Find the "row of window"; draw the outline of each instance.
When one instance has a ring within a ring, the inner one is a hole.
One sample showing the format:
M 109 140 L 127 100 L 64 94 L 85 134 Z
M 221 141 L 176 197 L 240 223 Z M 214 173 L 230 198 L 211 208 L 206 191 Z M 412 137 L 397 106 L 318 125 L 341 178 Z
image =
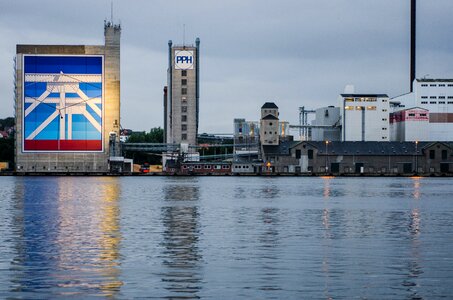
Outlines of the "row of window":
M 370 106 L 364 107 L 366 106 L 345 106 L 345 110 L 365 110 L 366 107 L 366 110 L 376 110 L 376 106 Z
M 446 102 L 444 101 L 430 101 L 429 104 L 446 104 Z M 428 104 L 428 101 L 421 101 L 421 104 Z M 448 101 L 447 104 L 453 104 L 453 101 Z
M 376 102 L 377 100 L 377 98 L 359 97 L 361 98 L 345 98 L 345 102 Z M 387 102 L 387 99 L 383 99 L 380 101 L 384 102 Z
M 415 113 L 409 113 L 408 116 L 413 117 L 417 116 L 416 115 Z M 424 117 L 428 116 L 427 115 L 426 113 L 420 113 L 419 116 Z
M 205 169 L 212 169 L 212 168 L 217 170 L 224 169 L 229 169 L 229 165 L 212 165 L 214 166 L 208 165 L 204 165 L 204 170 Z M 196 169 L 202 169 L 203 167 L 202 165 L 194 165 L 193 168 Z M 183 169 L 186 169 L 190 167 L 186 165 L 183 165 Z
M 421 99 L 446 99 L 446 96 L 428 96 L 430 97 L 426 96 L 421 96 Z M 447 96 L 448 99 L 453 99 L 453 96 Z
M 447 86 L 449 87 L 453 87 L 453 84 L 429 84 L 430 85 L 426 84 L 421 84 L 422 87 L 437 87 L 435 86 L 439 87 L 443 87 Z

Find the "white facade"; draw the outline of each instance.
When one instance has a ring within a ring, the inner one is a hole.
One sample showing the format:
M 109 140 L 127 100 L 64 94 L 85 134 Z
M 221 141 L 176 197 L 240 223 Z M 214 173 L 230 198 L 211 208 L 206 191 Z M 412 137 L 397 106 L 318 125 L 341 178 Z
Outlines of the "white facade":
M 342 131 L 341 138 L 342 141 L 390 141 L 389 114 L 389 97 L 384 94 L 341 94 L 339 97 Z
M 429 111 L 425 109 L 415 107 L 413 108 L 400 110 L 395 112 L 391 113 L 390 118 L 391 141 L 398 141 L 402 142 L 407 141 L 427 141 L 429 137 Z
M 413 83 L 413 88 L 414 92 L 392 98 L 392 102 L 400 102 L 399 110 L 410 107 L 420 107 L 429 111 L 429 119 L 428 136 L 426 141 L 453 141 L 453 79 L 416 79 Z M 397 107 L 394 111 L 398 111 Z
M 329 106 L 316 109 L 315 116 L 315 120 L 311 121 L 313 126 L 312 131 L 311 140 L 316 141 L 341 141 L 341 131 L 339 126 L 341 121 L 340 114 L 340 107 Z M 317 126 L 327 126 L 325 127 L 315 127 Z

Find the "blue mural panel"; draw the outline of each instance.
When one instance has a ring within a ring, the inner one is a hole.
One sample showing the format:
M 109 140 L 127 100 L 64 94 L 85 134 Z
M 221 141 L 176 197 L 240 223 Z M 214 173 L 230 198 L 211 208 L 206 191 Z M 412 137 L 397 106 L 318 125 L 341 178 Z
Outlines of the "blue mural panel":
M 23 101 L 24 112 L 23 117 L 24 151 L 67 151 L 71 152 L 86 151 L 102 151 L 103 125 L 103 56 L 98 55 L 76 56 L 41 55 L 24 55 L 24 78 Z

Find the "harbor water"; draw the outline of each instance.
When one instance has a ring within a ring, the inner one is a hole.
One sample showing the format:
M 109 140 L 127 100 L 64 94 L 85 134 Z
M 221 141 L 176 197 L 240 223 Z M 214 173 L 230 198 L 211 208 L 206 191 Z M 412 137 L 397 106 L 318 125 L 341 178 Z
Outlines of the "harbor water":
M 134 298 L 269 299 L 427 299 L 453 298 L 453 186 L 450 178 L 369 178 L 289 177 L 42 177 L 0 177 L 0 299 L 97 298 L 130 299 Z

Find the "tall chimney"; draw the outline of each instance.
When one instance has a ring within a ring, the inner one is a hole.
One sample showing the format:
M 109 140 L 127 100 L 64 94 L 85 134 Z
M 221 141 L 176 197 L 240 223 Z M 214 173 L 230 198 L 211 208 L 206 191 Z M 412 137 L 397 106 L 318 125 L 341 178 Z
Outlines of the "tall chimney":
M 416 74 L 416 0 L 411 0 L 411 35 L 410 56 L 410 92 L 413 92 L 413 81 L 415 80 Z

